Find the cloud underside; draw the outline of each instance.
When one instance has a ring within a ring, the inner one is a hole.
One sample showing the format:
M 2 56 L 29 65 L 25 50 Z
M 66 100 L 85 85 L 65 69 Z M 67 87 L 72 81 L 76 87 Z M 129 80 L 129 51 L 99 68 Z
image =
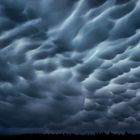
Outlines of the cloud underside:
M 126 132 L 139 133 L 140 123 L 140 43 L 139 44 L 140 36 L 140 0 L 62 0 L 58 3 L 54 0 L 0 0 L 0 134 L 7 133 L 30 133 L 34 132 L 49 133 L 60 133 L 64 132 L 69 133 L 76 133 L 81 134 L 86 133 L 105 132 L 109 131 L 116 132 Z

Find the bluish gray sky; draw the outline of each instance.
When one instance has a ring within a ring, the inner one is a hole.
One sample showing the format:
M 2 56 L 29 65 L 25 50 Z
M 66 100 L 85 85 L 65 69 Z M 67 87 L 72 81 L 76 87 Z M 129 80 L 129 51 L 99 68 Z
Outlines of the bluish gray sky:
M 64 132 L 69 133 L 76 133 L 81 134 L 85 133 L 106 132 L 110 131 L 115 132 L 123 132 L 127 131 L 133 133 L 140 133 L 140 42 L 140 0 L 59 0 L 59 2 L 56 0 L 0 0 L 0 134 L 38 133 L 60 133 Z

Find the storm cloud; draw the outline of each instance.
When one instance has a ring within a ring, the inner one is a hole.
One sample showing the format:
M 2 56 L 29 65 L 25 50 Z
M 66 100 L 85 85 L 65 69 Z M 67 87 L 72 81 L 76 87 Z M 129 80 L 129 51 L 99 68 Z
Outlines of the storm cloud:
M 58 2 L 54 0 L 0 0 L 0 134 L 38 133 L 75 133 L 82 134 L 100 132 L 123 132 L 127 131 L 133 133 L 140 133 L 140 104 L 139 106 L 140 98 L 140 31 L 140 0 L 61 0 Z

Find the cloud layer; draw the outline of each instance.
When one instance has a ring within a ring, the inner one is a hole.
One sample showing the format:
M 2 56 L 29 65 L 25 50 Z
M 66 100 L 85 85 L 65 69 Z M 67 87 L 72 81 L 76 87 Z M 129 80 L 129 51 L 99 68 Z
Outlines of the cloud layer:
M 139 133 L 140 123 L 140 68 L 140 29 L 140 0 L 62 0 L 58 3 L 54 0 L 0 0 L 0 134 L 34 133 L 38 132 L 45 133 L 77 133 L 81 134 L 85 133 L 106 132 L 110 131 L 115 132 L 126 132 Z

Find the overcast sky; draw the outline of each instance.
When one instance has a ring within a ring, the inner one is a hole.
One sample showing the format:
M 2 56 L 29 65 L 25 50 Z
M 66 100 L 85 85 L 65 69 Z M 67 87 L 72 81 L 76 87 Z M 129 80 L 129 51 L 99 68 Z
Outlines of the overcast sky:
M 123 132 L 127 131 L 133 133 L 140 133 L 140 42 L 140 0 L 59 0 L 59 2 L 56 0 L 0 0 L 0 134 L 40 133 L 74 133 L 83 134 L 99 132 Z

